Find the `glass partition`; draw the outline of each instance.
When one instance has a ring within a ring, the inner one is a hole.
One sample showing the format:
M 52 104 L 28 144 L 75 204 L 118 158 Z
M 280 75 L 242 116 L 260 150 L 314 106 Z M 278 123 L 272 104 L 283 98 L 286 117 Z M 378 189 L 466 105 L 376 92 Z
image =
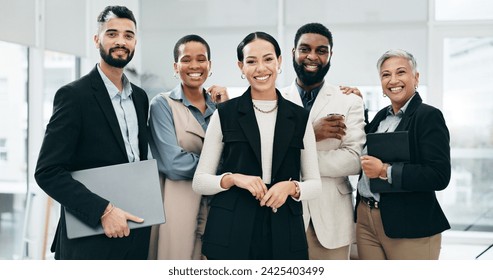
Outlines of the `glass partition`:
M 0 259 L 12 259 L 15 252 L 20 252 L 20 239 L 27 188 L 27 121 L 28 117 L 27 110 L 27 48 L 19 45 L 0 41 L 0 87 L 0 249 Z

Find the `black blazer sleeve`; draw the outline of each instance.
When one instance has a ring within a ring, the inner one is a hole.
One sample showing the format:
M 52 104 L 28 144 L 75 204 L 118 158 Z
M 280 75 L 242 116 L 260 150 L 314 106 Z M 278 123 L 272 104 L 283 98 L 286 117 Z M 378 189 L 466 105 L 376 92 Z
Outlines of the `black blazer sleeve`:
M 439 110 L 425 104 L 421 104 L 417 109 L 409 127 L 411 140 L 411 163 L 404 164 L 400 163 L 393 164 L 392 171 L 393 185 L 399 188 L 411 191 L 437 191 L 445 189 L 449 182 L 451 174 L 450 149 L 449 143 L 450 139 L 449 132 L 445 123 L 445 119 Z
M 77 89 L 69 85 L 57 91 L 54 100 L 53 114 L 46 129 L 45 135 L 38 159 L 35 175 L 36 182 L 47 194 L 69 210 L 86 223 L 94 226 L 98 224 L 101 216 L 108 203 L 108 201 L 91 192 L 82 184 L 71 177 L 70 172 L 78 169 L 74 164 L 75 151 L 76 151 L 82 129 L 82 112 L 84 102 L 80 99 L 81 95 L 76 94 Z

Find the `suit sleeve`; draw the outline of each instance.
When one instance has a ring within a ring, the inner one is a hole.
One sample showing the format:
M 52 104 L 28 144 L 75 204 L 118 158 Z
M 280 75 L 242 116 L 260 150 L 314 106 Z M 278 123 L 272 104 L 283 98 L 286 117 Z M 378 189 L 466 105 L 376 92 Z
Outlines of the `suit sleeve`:
M 151 149 L 154 157 L 157 159 L 160 172 L 165 174 L 168 179 L 175 180 L 192 180 L 199 160 L 199 155 L 186 151 L 179 146 L 177 139 L 172 110 L 166 100 L 161 95 L 157 95 L 151 102 L 149 122 L 149 126 L 152 139 L 151 144 Z
M 65 86 L 56 93 L 54 100 L 53 114 L 47 126 L 45 135 L 39 155 L 35 172 L 35 179 L 38 185 L 51 197 L 80 219 L 86 223 L 93 226 L 98 224 L 101 216 L 108 203 L 108 201 L 91 192 L 82 184 L 71 177 L 70 172 L 75 152 L 81 132 L 82 106 L 81 101 L 73 88 L 69 86 Z
M 222 141 L 223 136 L 221 128 L 220 117 L 218 110 L 216 110 L 211 117 L 210 122 L 207 129 L 205 138 L 199 161 L 194 177 L 192 185 L 194 192 L 204 195 L 213 195 L 225 191 L 220 185 L 222 177 L 226 174 L 216 175 L 216 171 L 220 161 L 224 145 Z
M 331 150 L 318 150 L 318 160 L 320 168 L 321 176 L 326 177 L 339 177 L 359 174 L 361 168 L 360 165 L 360 157 L 362 148 L 366 140 L 366 135 L 364 129 L 365 124 L 364 117 L 364 108 L 362 99 L 358 97 L 354 96 L 345 117 L 346 129 L 346 134 L 343 138 L 339 148 Z
M 317 161 L 317 154 L 315 138 L 314 132 L 312 124 L 308 121 L 303 139 L 304 149 L 301 150 L 300 161 L 301 159 L 301 173 L 302 181 L 298 184 L 300 184 L 300 195 L 299 200 L 307 200 L 317 198 L 322 192 L 322 185 L 318 166 Z
M 451 172 L 450 149 L 450 141 L 449 132 L 442 114 L 438 109 L 433 108 L 419 111 L 417 111 L 416 123 L 410 127 L 414 134 L 415 142 L 414 149 L 411 156 L 412 163 L 396 163 L 392 165 L 392 184 L 403 189 L 413 191 L 438 191 L 446 188 L 450 180 Z

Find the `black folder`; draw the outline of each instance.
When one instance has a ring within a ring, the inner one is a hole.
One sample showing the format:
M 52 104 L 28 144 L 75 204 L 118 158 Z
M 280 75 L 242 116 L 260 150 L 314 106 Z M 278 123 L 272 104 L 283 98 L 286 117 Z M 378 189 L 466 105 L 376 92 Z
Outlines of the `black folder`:
M 394 131 L 396 132 L 376 133 L 371 133 L 367 134 L 367 147 L 368 155 L 370 155 L 380 159 L 383 163 L 410 162 L 409 139 L 408 131 Z M 392 192 L 403 192 L 405 191 L 389 184 L 387 180 L 383 180 L 378 178 L 370 179 L 370 190 L 375 193 Z

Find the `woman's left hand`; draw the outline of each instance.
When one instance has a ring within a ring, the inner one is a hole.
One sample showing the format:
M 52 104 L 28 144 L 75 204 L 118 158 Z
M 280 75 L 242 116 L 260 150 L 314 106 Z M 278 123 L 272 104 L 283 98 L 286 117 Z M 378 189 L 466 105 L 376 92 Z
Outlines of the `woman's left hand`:
M 383 164 L 381 160 L 375 157 L 366 155 L 360 157 L 361 161 L 361 165 L 362 169 L 365 173 L 368 178 L 377 178 L 380 176 L 380 172 L 382 171 Z
M 261 200 L 260 205 L 263 206 L 271 207 L 274 212 L 279 208 L 285 203 L 288 196 L 292 194 L 295 187 L 294 183 L 290 181 L 283 181 L 277 183 L 270 188 Z
M 229 100 L 229 97 L 227 92 L 227 88 L 225 87 L 220 86 L 216 85 L 213 85 L 206 90 L 210 95 L 213 102 L 218 103 L 220 103 Z
M 354 94 L 362 98 L 363 97 L 361 91 L 356 87 L 343 86 L 339 86 L 341 91 L 345 94 L 347 95 L 352 94 Z

